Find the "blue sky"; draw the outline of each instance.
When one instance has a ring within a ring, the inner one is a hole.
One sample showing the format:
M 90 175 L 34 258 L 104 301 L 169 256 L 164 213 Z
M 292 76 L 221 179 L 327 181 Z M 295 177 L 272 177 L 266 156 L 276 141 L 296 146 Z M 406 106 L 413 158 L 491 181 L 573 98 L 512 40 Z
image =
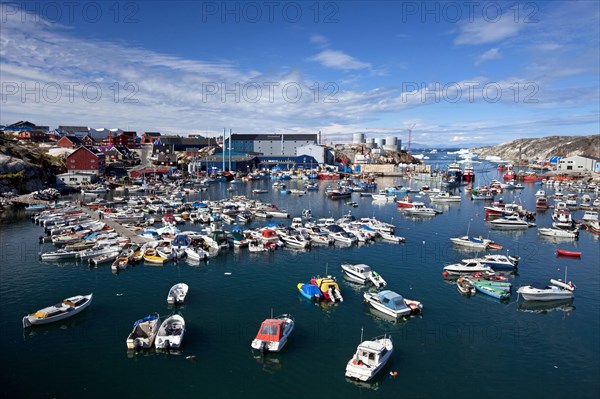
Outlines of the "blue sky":
M 600 129 L 600 30 L 600 3 L 596 1 L 502 2 L 294 2 L 113 1 L 107 2 L 2 2 L 0 30 L 1 124 L 25 119 L 56 128 L 59 124 L 158 131 L 168 134 L 219 134 L 224 127 L 238 133 L 314 133 L 320 130 L 327 141 L 345 141 L 356 131 L 375 137 L 393 134 L 406 141 L 408 128 L 414 124 L 413 141 L 421 144 L 462 146 L 497 143 L 524 137 L 598 134 Z

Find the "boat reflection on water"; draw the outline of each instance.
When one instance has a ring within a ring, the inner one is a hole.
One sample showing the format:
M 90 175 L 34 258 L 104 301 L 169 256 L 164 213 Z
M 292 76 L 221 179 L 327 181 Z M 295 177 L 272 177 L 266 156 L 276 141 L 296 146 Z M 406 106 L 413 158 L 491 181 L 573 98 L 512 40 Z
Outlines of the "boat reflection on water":
M 421 318 L 423 317 L 421 313 L 414 315 L 396 318 L 380 311 L 370 306 L 369 305 L 368 311 L 372 317 L 376 320 L 381 321 L 385 321 L 394 324 L 398 324 L 403 323 L 409 319 L 415 317 Z
M 260 354 L 258 355 L 254 354 L 253 356 L 257 363 L 262 365 L 262 371 L 272 374 L 276 372 L 281 370 L 282 366 L 281 362 L 277 354 L 273 353 L 268 353 L 266 354 Z
M 29 328 L 23 329 L 23 339 L 31 339 L 37 336 L 48 335 L 59 330 L 69 330 L 79 326 L 85 329 L 85 321 L 80 319 L 85 315 L 81 314 L 82 315 L 78 315 L 77 319 L 73 319 L 61 321 L 60 323 L 56 322 L 53 324 L 40 325 L 36 325 L 35 328 Z M 78 334 L 85 334 L 88 332 L 85 330 L 81 331 L 78 331 Z
M 552 301 L 525 301 L 518 305 L 518 311 L 534 313 L 548 313 L 554 311 L 562 311 L 566 313 L 570 313 L 576 309 L 573 305 L 573 298 L 563 299 Z

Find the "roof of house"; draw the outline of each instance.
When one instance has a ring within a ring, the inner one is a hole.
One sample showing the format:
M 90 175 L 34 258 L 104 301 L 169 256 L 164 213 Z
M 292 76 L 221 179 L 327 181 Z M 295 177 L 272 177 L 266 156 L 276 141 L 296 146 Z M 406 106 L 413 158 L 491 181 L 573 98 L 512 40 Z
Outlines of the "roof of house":
M 286 141 L 317 141 L 317 134 L 232 134 L 232 140 L 242 140 L 265 141 L 281 141 L 283 135 L 283 140 Z
M 59 130 L 67 132 L 88 132 L 89 130 L 89 128 L 84 126 L 72 126 L 62 125 L 58 127 L 58 131 Z
M 64 135 L 63 137 L 67 138 L 70 141 L 74 144 L 76 145 L 80 145 L 83 144 L 83 141 L 78 137 L 74 135 Z
M 188 137 L 170 136 L 161 136 L 160 140 L 162 144 L 171 145 L 208 145 L 211 139 L 205 138 L 192 138 Z M 214 139 L 213 142 L 214 144 Z
M 161 135 L 161 133 L 159 132 L 144 132 L 143 135 L 148 136 L 157 137 Z

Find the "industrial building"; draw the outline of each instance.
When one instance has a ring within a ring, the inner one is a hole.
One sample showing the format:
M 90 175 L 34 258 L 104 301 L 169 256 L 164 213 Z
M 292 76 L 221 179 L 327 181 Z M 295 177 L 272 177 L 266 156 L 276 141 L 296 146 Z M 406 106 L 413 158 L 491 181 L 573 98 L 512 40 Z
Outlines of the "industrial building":
M 297 156 L 296 148 L 313 144 L 319 144 L 319 134 L 232 134 L 231 137 L 225 137 L 225 148 L 229 148 L 229 143 L 231 143 L 231 150 L 239 153 L 254 154 L 261 154 L 264 156 Z

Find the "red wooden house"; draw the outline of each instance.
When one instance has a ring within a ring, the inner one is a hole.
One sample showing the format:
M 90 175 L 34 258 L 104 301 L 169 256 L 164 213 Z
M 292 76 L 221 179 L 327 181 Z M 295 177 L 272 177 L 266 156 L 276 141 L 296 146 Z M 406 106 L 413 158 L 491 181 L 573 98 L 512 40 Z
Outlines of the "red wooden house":
M 81 139 L 76 136 L 72 135 L 66 135 L 62 137 L 57 141 L 56 146 L 63 148 L 75 148 L 79 147 L 84 144 L 83 143 Z
M 67 170 L 70 172 L 84 172 L 103 173 L 105 166 L 105 154 L 93 147 L 85 146 L 81 146 L 67 157 Z

